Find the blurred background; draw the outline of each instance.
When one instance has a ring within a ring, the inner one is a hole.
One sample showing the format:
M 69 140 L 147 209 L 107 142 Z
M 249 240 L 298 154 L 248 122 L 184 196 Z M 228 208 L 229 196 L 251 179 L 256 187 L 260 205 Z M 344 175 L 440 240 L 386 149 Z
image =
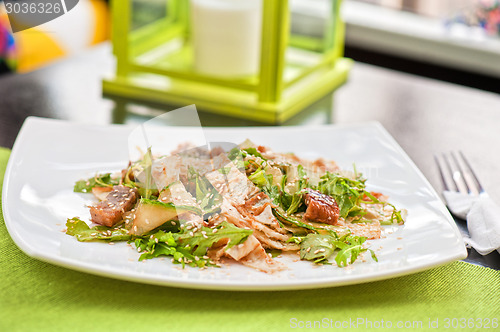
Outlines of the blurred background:
M 498 81 L 500 74 L 500 0 L 345 0 L 342 5 L 342 16 L 346 23 L 346 41 L 345 56 L 363 62 L 495 92 L 500 92 Z M 9 24 L 4 8 L 0 4 L 0 73 L 13 72 L 29 72 L 62 58 L 109 39 L 110 33 L 110 13 L 108 0 L 81 0 L 80 5 L 62 17 L 36 28 L 14 34 L 9 33 Z M 302 34 L 321 37 L 325 30 L 324 22 L 328 13 L 327 0 L 291 0 L 291 31 Z M 132 29 L 137 29 L 161 17 L 166 12 L 167 0 L 133 0 L 133 16 Z

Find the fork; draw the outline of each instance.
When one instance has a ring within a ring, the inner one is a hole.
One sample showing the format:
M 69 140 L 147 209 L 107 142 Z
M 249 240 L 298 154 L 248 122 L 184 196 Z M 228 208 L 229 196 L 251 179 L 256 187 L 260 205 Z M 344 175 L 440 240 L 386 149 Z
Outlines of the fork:
M 434 156 L 440 175 L 444 190 L 443 193 L 448 209 L 455 217 L 466 220 L 468 213 L 476 201 L 480 199 L 489 199 L 487 194 L 484 189 L 463 153 L 460 151 L 458 152 L 445 154 L 443 153 L 441 159 L 436 155 Z
M 442 158 L 444 167 L 436 154 L 434 158 L 438 168 L 443 186 L 444 190 L 453 192 L 457 192 L 474 196 L 487 196 L 487 194 L 462 151 L 457 152 L 451 152 L 447 154 L 443 153 Z
M 442 164 L 439 157 L 435 155 L 435 159 L 444 187 L 443 195 L 446 201 L 448 209 L 455 217 L 466 221 L 466 230 L 463 223 L 458 223 L 461 232 L 465 243 L 473 248 L 482 255 L 486 255 L 495 250 L 500 253 L 500 208 L 487 194 L 463 153 L 460 151 L 454 153 L 442 154 Z

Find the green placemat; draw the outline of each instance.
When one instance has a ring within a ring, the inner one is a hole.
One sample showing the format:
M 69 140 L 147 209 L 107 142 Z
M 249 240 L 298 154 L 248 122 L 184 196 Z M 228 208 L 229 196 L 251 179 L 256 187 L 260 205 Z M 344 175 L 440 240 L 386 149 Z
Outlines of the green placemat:
M 319 329 L 350 329 L 373 330 L 396 329 L 399 325 L 407 330 L 426 331 L 436 326 L 444 330 L 448 324 L 451 330 L 461 330 L 460 325 L 465 323 L 467 329 L 473 331 L 478 330 L 479 325 L 489 326 L 489 330 L 497 330 L 500 318 L 500 272 L 462 262 L 458 262 L 413 275 L 376 282 L 335 288 L 301 291 L 271 292 L 228 292 L 189 290 L 146 285 L 99 277 L 54 266 L 28 257 L 16 247 L 6 230 L 0 211 L 0 331 L 208 331 L 280 331 L 302 329 L 312 330 L 307 326 L 315 326 Z M 0 190 L 9 151 L 0 147 Z

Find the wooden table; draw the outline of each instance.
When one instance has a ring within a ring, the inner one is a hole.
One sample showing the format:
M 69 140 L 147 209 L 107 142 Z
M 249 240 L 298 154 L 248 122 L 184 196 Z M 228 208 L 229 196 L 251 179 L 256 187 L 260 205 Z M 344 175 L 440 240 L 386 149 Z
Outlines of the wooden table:
M 405 74 L 356 62 L 348 83 L 337 91 L 333 100 L 326 98 L 283 125 L 303 125 L 325 123 L 347 123 L 367 121 L 379 121 L 388 130 L 421 170 L 439 193 L 442 188 L 432 155 L 453 150 L 461 150 L 465 153 L 485 188 L 493 199 L 500 203 L 500 178 L 498 170 L 500 163 L 500 95 Z M 95 124 L 122 123 L 139 123 L 154 115 L 160 114 L 167 108 L 156 105 L 149 105 L 102 97 L 101 82 L 103 77 L 112 73 L 114 64 L 109 45 L 104 44 L 72 58 L 59 61 L 40 70 L 20 75 L 7 75 L 0 77 L 0 145 L 11 148 L 25 117 L 38 116 Z M 206 126 L 222 126 L 261 125 L 255 122 L 224 117 L 200 112 L 200 122 Z M 496 252 L 483 257 L 471 250 L 467 261 L 500 269 L 500 255 Z M 465 223 L 457 219 L 457 224 L 465 231 Z M 183 119 L 179 119 L 171 125 L 183 125 Z

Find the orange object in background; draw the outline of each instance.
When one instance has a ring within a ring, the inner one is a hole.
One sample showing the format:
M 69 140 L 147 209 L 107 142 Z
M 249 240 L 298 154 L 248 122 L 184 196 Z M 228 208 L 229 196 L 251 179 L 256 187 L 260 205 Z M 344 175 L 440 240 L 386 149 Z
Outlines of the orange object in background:
M 17 72 L 27 72 L 41 67 L 48 63 L 65 56 L 77 53 L 92 45 L 96 44 L 109 39 L 109 12 L 107 3 L 103 0 L 88 0 L 81 1 L 71 10 L 62 16 L 36 27 L 15 33 L 14 36 L 16 47 Z

